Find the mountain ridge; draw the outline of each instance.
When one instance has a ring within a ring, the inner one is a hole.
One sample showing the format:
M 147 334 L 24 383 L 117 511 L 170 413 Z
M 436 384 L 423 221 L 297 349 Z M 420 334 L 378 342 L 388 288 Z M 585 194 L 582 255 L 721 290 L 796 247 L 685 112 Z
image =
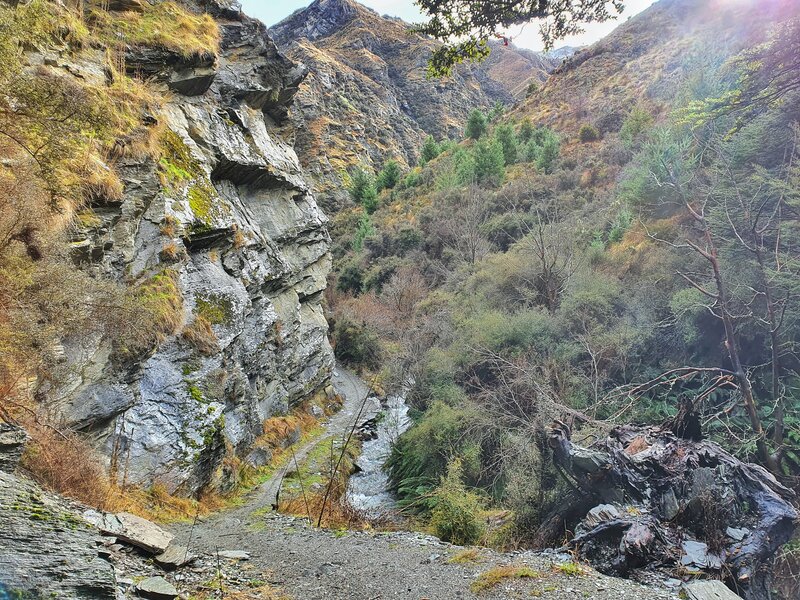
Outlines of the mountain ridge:
M 491 59 L 483 64 L 460 66 L 451 79 L 430 81 L 426 76 L 427 60 L 438 43 L 414 32 L 411 25 L 399 19 L 385 17 L 353 0 L 317 0 L 270 28 L 270 33 L 287 56 L 307 66 L 310 74 L 301 87 L 292 111 L 298 153 L 311 176 L 323 207 L 334 212 L 349 201 L 342 187 L 343 174 L 360 165 L 378 169 L 386 160 L 396 159 L 404 166 L 414 165 L 423 139 L 429 134 L 439 139 L 460 135 L 466 114 L 474 108 L 488 109 L 496 103 L 511 105 L 524 93 L 530 80 L 540 84 L 559 62 L 497 43 Z

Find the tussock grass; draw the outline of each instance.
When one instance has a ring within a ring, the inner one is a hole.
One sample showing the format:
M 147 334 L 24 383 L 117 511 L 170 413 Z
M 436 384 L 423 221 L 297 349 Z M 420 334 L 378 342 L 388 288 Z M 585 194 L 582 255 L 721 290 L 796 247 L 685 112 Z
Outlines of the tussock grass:
M 108 474 L 101 459 L 88 443 L 76 434 L 63 434 L 50 427 L 26 421 L 25 427 L 32 439 L 25 452 L 21 465 L 39 484 L 48 489 L 97 509 L 112 512 L 126 511 L 157 522 L 188 520 L 198 514 L 204 515 L 220 508 L 223 504 L 218 497 L 210 495 L 197 500 L 179 497 L 172 494 L 161 484 L 156 483 L 149 489 L 119 484 L 115 481 L 116 473 Z
M 490 590 L 506 580 L 528 578 L 537 578 L 542 577 L 540 573 L 524 565 L 506 565 L 493 568 L 481 574 L 470 586 L 471 592 L 478 594 Z
M 141 12 L 111 12 L 96 8 L 91 11 L 89 19 L 94 34 L 111 46 L 122 40 L 129 45 L 158 47 L 171 51 L 186 57 L 210 55 L 216 54 L 219 50 L 220 34 L 218 26 L 209 14 L 194 14 L 175 2 L 167 1 L 155 4 L 143 3 L 145 9 Z
M 448 559 L 448 563 L 453 564 L 468 564 L 477 563 L 482 561 L 482 557 L 478 548 L 468 548 L 459 552 Z
M 210 322 L 201 315 L 198 315 L 193 322 L 184 329 L 182 334 L 183 338 L 193 346 L 197 351 L 206 356 L 210 356 L 219 351 L 219 346 L 218 339 L 213 330 Z
M 555 571 L 563 575 L 573 577 L 586 576 L 590 571 L 585 567 L 574 561 L 570 561 L 570 562 L 559 564 L 553 567 Z

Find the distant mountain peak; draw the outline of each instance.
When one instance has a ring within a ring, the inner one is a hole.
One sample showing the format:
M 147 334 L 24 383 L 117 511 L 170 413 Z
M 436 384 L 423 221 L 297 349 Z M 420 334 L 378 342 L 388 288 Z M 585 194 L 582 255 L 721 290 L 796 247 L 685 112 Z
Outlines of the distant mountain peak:
M 357 18 L 367 16 L 379 16 L 374 11 L 353 0 L 316 0 L 307 7 L 297 11 L 271 28 L 270 32 L 280 46 L 304 38 L 312 42 L 329 36 Z

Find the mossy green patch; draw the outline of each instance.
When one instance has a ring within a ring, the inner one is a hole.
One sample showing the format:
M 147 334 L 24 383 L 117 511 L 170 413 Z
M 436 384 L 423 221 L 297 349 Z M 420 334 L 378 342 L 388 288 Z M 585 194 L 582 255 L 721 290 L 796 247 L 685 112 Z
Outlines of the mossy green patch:
M 160 159 L 159 164 L 167 182 L 175 186 L 194 179 L 203 173 L 200 163 L 193 157 L 189 148 L 178 134 L 168 128 L 162 135 L 160 142 Z
M 196 298 L 196 304 L 195 313 L 205 318 L 213 325 L 218 325 L 229 324 L 232 319 L 233 313 L 233 307 L 230 298 L 220 294 L 207 294 Z

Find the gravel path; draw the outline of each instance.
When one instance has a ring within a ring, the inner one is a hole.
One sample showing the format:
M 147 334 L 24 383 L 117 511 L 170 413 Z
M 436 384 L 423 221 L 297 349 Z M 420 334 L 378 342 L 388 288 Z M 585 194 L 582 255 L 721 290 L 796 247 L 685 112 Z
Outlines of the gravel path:
M 455 565 L 449 561 L 464 550 L 432 537 L 410 532 L 334 532 L 314 529 L 305 521 L 272 512 L 281 478 L 290 470 L 288 466 L 279 471 L 247 499 L 245 505 L 204 518 L 194 526 L 182 525 L 173 527 L 178 543 L 191 545 L 191 550 L 205 555 L 212 562 L 217 551 L 230 550 L 246 551 L 251 556 L 247 562 L 224 560 L 223 571 L 233 581 L 267 581 L 297 600 L 376 600 L 392 598 L 442 600 L 470 598 L 528 598 L 616 600 L 666 600 L 678 597 L 664 590 L 645 587 L 630 581 L 606 577 L 592 571 L 571 577 L 557 568 L 569 557 L 529 553 L 505 554 L 479 549 L 477 560 Z M 321 439 L 345 434 L 350 428 L 369 389 L 356 375 L 340 368 L 334 379 L 335 387 L 346 398 L 342 410 L 331 418 Z M 528 566 L 531 577 L 502 579 L 495 585 L 476 594 L 471 587 L 481 574 L 504 565 Z M 310 442 L 295 451 L 298 461 L 303 460 L 319 441 Z M 380 408 L 376 401 L 361 417 L 365 421 Z
M 455 565 L 449 561 L 464 550 L 422 534 L 403 532 L 349 532 L 345 534 L 314 529 L 303 520 L 274 514 L 251 514 L 242 519 L 227 512 L 196 525 L 191 548 L 202 548 L 211 556 L 218 550 L 244 550 L 250 554 L 250 560 L 241 562 L 224 561 L 223 569 L 228 576 L 266 581 L 279 587 L 292 598 L 299 600 L 374 600 L 396 598 L 414 600 L 452 600 L 470 598 L 529 598 L 609 600 L 674 600 L 676 595 L 661 589 L 646 587 L 630 581 L 607 577 L 590 570 L 576 576 L 566 575 L 559 568 L 569 557 L 529 553 L 505 554 L 479 549 L 478 561 Z M 470 588 L 481 574 L 503 565 L 528 566 L 533 577 L 503 579 L 495 586 L 475 594 Z M 180 543 L 187 542 L 189 530 L 185 528 L 177 532 Z

